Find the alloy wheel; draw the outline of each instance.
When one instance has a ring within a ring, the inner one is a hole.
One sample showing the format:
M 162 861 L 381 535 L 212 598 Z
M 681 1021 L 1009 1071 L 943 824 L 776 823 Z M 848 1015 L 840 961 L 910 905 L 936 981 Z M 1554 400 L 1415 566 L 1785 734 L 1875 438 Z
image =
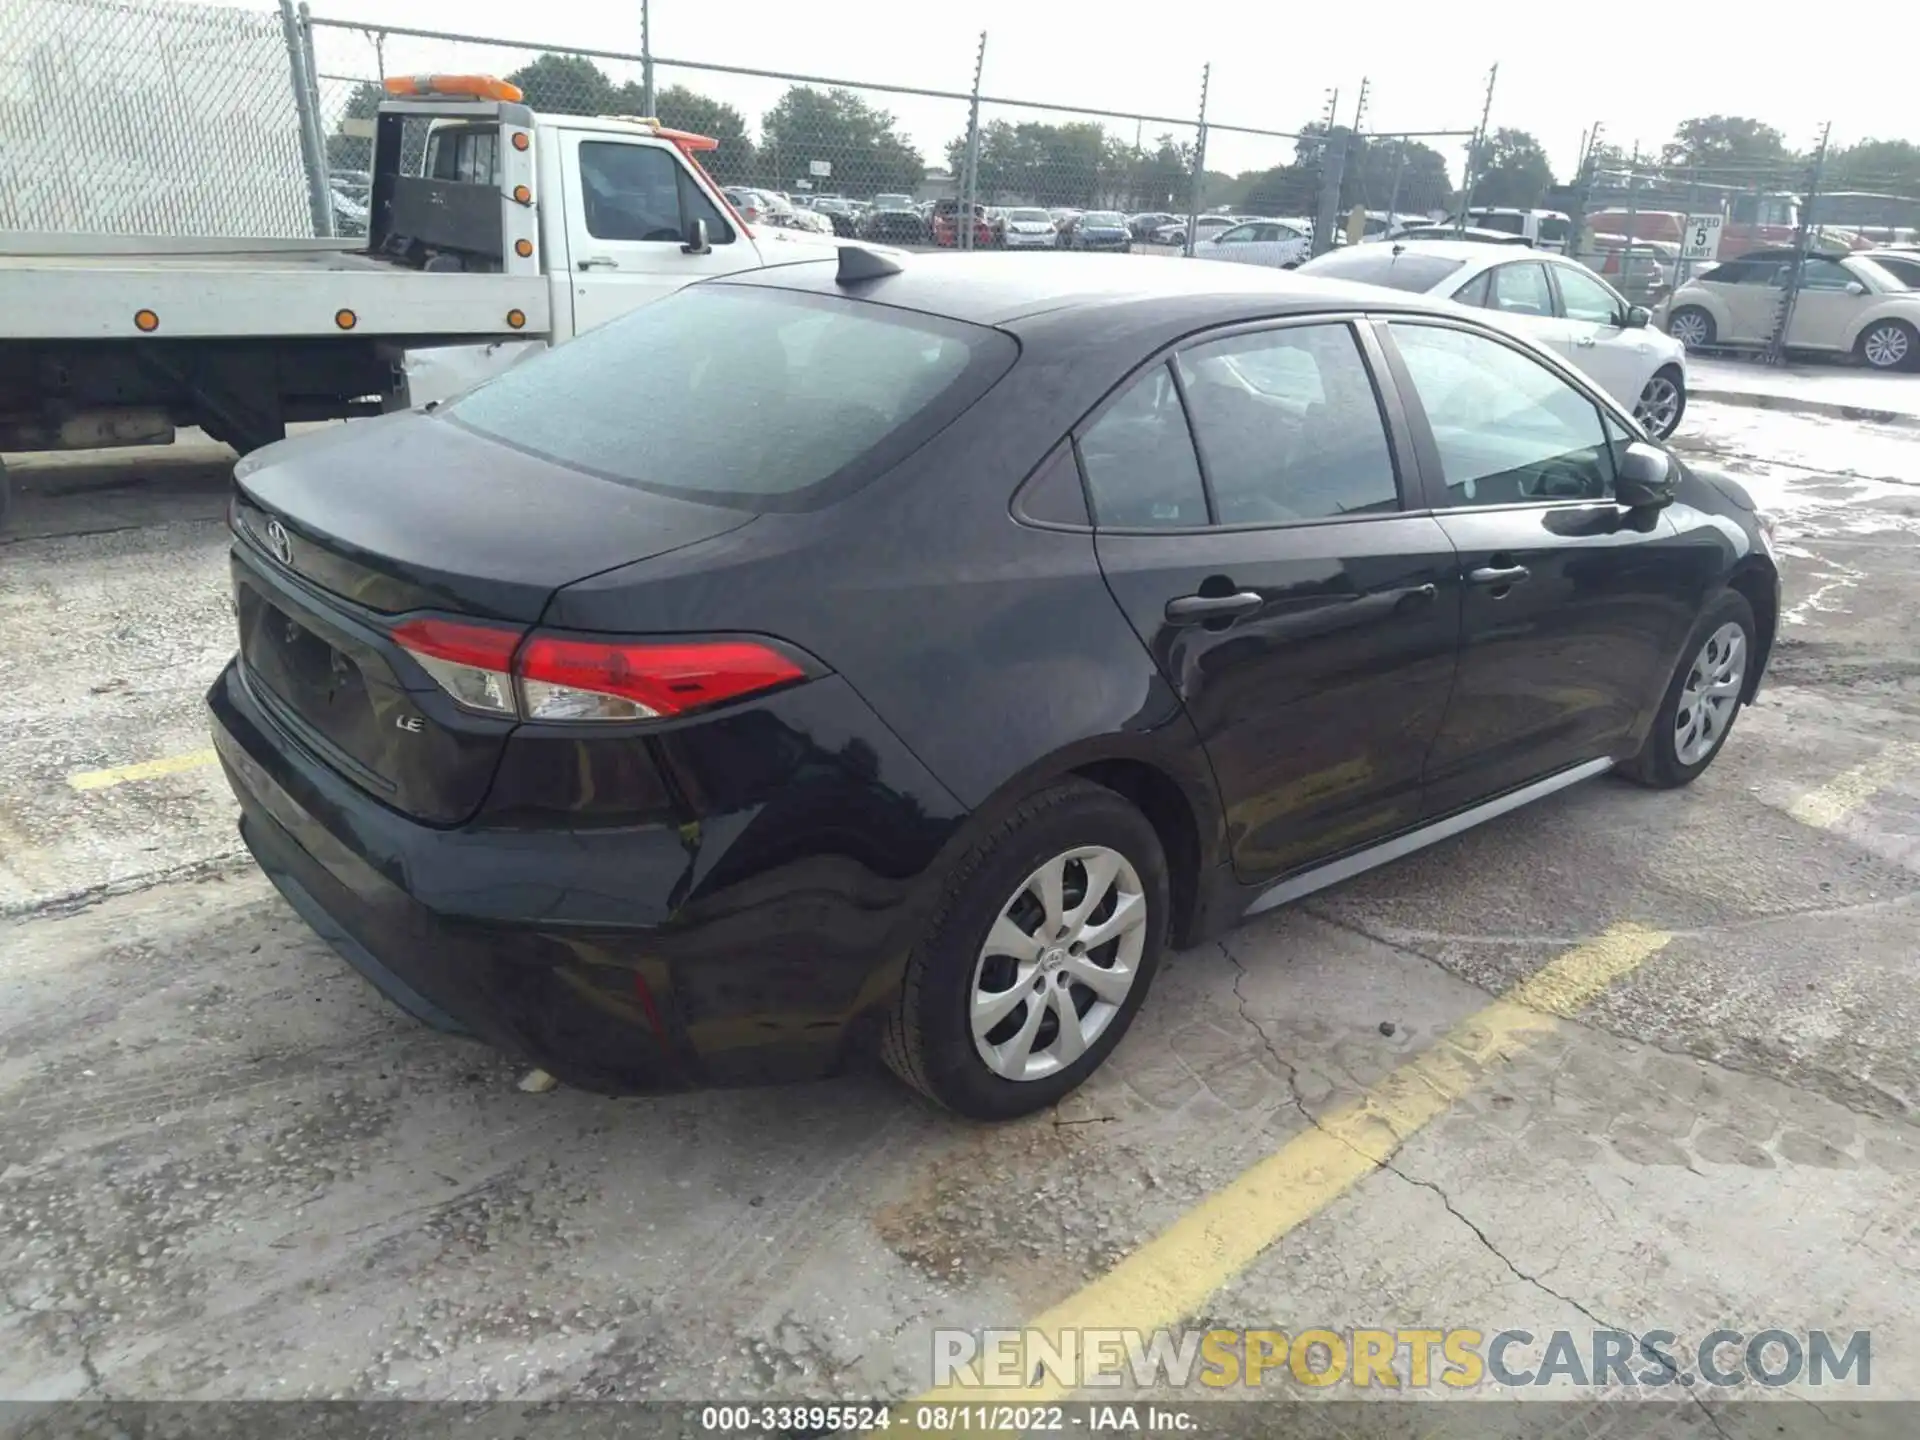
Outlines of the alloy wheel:
M 1911 351 L 1911 337 L 1903 325 L 1889 323 L 1871 329 L 1862 341 L 1862 353 L 1870 365 L 1878 369 L 1894 369 L 1906 361 Z
M 1675 714 L 1674 754 L 1681 765 L 1690 767 L 1701 763 L 1713 750 L 1730 725 L 1743 687 L 1747 652 L 1746 633 L 1740 624 L 1728 621 L 1710 635 L 1693 662 Z
M 1681 402 L 1680 389 L 1667 374 L 1656 374 L 1646 383 L 1636 407 L 1636 417 L 1655 439 L 1665 439 L 1677 425 Z
M 1086 846 L 1063 852 L 1034 869 L 1003 907 L 978 955 L 969 996 L 971 1029 L 977 1053 L 994 1074 L 1011 1081 L 1032 1081 L 1058 1072 L 1080 1058 L 1112 1022 L 1135 984 L 1147 936 L 1147 899 L 1137 871 L 1122 853 L 1104 846 Z
M 1669 321 L 1669 334 L 1689 349 L 1697 348 L 1707 343 L 1708 320 L 1703 313 L 1692 310 L 1683 310 Z

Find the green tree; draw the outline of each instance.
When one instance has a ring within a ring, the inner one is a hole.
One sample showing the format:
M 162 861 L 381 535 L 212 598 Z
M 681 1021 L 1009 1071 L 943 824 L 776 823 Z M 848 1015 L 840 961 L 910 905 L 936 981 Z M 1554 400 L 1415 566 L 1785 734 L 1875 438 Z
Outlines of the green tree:
M 717 149 L 698 156 L 705 170 L 720 184 L 748 183 L 752 178 L 756 151 L 741 113 L 732 106 L 676 84 L 656 93 L 653 117 L 668 127 L 711 137 L 719 142 Z M 643 115 L 644 96 L 640 86 L 631 82 L 617 91 L 617 113 Z
M 1537 208 L 1555 182 L 1549 159 L 1537 139 L 1526 131 L 1502 127 L 1475 149 L 1472 202 L 1475 206 Z
M 1704 171 L 1723 168 L 1750 168 L 1786 165 L 1793 159 L 1779 130 L 1748 117 L 1713 115 L 1686 120 L 1676 128 L 1673 140 L 1664 147 L 1661 159 L 1667 166 L 1694 166 Z
M 1908 141 L 1867 139 L 1853 146 L 1831 152 L 1826 165 L 1824 186 L 1829 189 L 1854 190 L 1920 197 L 1920 146 Z
M 763 117 L 755 171 L 766 184 L 788 190 L 808 174 L 811 161 L 822 160 L 832 164 L 832 187 L 862 196 L 881 192 L 911 192 L 925 175 L 925 161 L 913 144 L 898 131 L 894 115 L 871 105 L 851 90 L 794 85 Z
M 385 97 L 382 86 L 373 80 L 358 83 L 350 93 L 342 110 L 339 123 L 326 140 L 326 160 L 329 173 L 370 170 L 373 141 L 370 137 L 347 133 L 347 122 L 368 120 L 375 115 L 379 104 Z
M 525 103 L 536 111 L 558 114 L 607 115 L 622 112 L 621 91 L 591 60 L 583 56 L 545 53 L 504 78 L 524 91 Z
M 1098 123 L 1057 124 L 995 121 L 981 128 L 976 192 L 984 203 L 1088 207 L 1125 204 L 1132 180 L 1133 157 L 1131 147 L 1117 147 Z M 966 143 L 964 134 L 949 143 L 945 154 L 956 178 L 964 174 Z
M 1444 155 L 1424 143 L 1391 136 L 1363 137 L 1349 152 L 1343 178 L 1341 208 L 1343 213 L 1356 204 L 1379 212 L 1390 208 L 1401 216 L 1414 216 L 1450 207 L 1455 189 Z

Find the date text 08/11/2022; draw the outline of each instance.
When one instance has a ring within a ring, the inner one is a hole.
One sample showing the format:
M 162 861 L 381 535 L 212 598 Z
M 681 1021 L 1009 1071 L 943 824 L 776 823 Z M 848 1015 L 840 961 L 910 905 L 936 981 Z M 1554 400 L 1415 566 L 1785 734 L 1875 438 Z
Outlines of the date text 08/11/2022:
M 1105 1404 L 1070 1407 L 1060 1405 L 952 1404 L 885 1405 L 886 1404 L 840 1404 L 715 1405 L 702 1408 L 701 1429 L 716 1433 L 774 1432 L 779 1433 L 845 1434 L 899 1429 L 905 1433 L 1011 1435 L 1066 1431 L 1191 1433 L 1197 1429 L 1197 1420 L 1188 1410 L 1163 1405 Z

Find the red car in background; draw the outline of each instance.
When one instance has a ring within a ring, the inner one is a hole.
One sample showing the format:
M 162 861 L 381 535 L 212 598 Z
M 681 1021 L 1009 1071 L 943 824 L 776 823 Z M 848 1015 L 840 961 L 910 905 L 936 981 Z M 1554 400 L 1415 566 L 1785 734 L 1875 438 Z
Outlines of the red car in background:
M 939 247 L 953 248 L 957 247 L 959 230 L 958 221 L 961 205 L 957 200 L 943 200 L 936 203 L 933 213 L 931 227 L 934 244 Z M 974 237 L 973 246 L 977 249 L 995 248 L 1001 243 L 1004 221 L 997 222 L 986 206 L 975 204 L 973 208 Z

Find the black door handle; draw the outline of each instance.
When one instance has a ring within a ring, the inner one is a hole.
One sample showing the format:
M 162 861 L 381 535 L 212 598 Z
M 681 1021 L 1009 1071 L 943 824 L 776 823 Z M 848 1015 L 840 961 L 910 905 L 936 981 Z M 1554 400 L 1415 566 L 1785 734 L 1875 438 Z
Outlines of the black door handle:
M 1501 567 L 1480 567 L 1469 572 L 1467 577 L 1470 582 L 1476 585 L 1499 587 L 1509 586 L 1529 579 L 1530 571 L 1526 566 L 1513 565 Z
M 1242 591 L 1235 593 L 1213 596 L 1196 594 L 1174 598 L 1168 601 L 1165 608 L 1166 619 L 1173 623 L 1191 623 L 1231 618 L 1250 613 L 1263 605 L 1265 600 L 1258 592 Z

